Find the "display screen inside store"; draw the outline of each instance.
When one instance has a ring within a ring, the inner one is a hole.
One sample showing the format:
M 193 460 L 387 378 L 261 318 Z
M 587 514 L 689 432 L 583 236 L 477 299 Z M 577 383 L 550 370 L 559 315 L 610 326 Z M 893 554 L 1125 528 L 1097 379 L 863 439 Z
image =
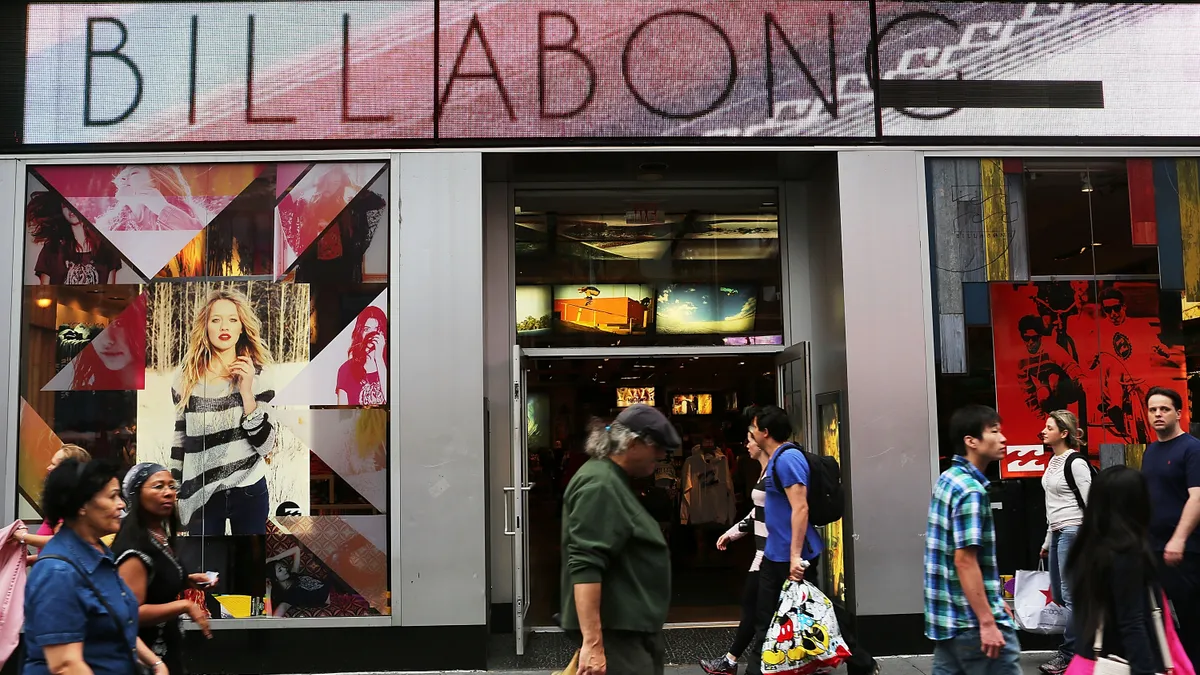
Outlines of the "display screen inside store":
M 177 483 L 178 555 L 189 571 L 217 571 L 219 584 L 191 594 L 215 618 L 355 616 L 389 614 L 387 508 L 389 376 L 388 168 L 385 162 L 322 163 L 298 162 L 33 167 L 26 174 L 18 468 L 21 518 L 37 522 L 47 468 L 64 443 L 80 446 L 93 458 L 113 460 L 126 467 L 149 461 L 170 469 Z
M 646 190 L 518 192 L 514 223 L 517 284 L 515 292 L 517 339 L 527 346 L 731 345 L 776 344 L 782 341 L 782 303 L 778 203 L 775 190 Z

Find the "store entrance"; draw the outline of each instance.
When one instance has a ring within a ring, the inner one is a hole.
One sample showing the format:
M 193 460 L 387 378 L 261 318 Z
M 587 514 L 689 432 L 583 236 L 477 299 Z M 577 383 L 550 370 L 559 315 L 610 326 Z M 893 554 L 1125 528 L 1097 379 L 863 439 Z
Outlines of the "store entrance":
M 522 491 L 525 516 L 523 538 L 528 537 L 526 605 L 525 625 L 533 627 L 552 626 L 560 605 L 562 497 L 566 484 L 587 458 L 584 448 L 588 423 L 593 418 L 610 420 L 635 401 L 653 404 L 669 416 L 683 438 L 683 449 L 661 463 L 654 477 L 635 484 L 642 501 L 660 523 L 671 547 L 673 579 L 669 623 L 737 622 L 743 581 L 754 554 L 754 538 L 748 535 L 719 552 L 715 546 L 718 537 L 749 510 L 751 490 L 762 468 L 745 453 L 746 424 L 741 412 L 747 406 L 778 401 L 777 357 L 769 353 L 731 356 L 632 358 L 538 358 L 525 360 L 525 414 L 523 418 L 528 489 Z M 701 486 L 696 478 L 710 468 L 717 481 Z

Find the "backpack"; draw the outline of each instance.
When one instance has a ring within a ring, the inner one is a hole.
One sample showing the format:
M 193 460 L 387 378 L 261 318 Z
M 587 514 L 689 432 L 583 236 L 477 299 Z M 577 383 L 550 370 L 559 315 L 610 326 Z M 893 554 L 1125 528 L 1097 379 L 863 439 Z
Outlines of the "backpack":
M 1083 460 L 1089 471 L 1093 477 L 1097 475 L 1097 469 L 1087 458 L 1084 454 L 1078 451 L 1071 451 L 1068 456 L 1064 464 L 1064 477 L 1070 490 L 1071 490 L 1081 511 L 1086 509 L 1086 505 L 1073 473 L 1071 464 L 1077 460 Z
M 801 452 L 809 465 L 809 479 L 807 487 L 807 498 L 809 509 L 809 523 L 815 526 L 824 526 L 843 519 L 845 504 L 845 497 L 840 467 L 837 461 L 832 457 L 811 453 L 794 444 L 788 443 L 780 447 L 772 459 L 773 463 L 783 451 L 793 448 Z

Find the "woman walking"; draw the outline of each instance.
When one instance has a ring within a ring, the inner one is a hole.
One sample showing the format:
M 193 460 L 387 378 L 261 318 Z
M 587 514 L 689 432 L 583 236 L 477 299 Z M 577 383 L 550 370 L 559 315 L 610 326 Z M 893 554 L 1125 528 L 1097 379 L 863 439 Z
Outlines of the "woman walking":
M 112 553 L 100 538 L 118 532 L 125 504 L 117 477 L 118 467 L 105 459 L 84 464 L 70 458 L 58 466 L 46 479 L 43 497 L 44 514 L 49 521 L 64 524 L 49 542 L 29 574 L 25 600 L 25 639 L 28 652 L 23 675 L 135 675 L 141 666 L 152 669 L 155 675 L 169 675 L 166 666 L 137 636 L 138 603 L 136 597 L 119 576 Z
M 760 467 L 758 480 L 751 492 L 753 506 L 749 513 L 719 538 L 716 547 L 724 552 L 729 542 L 737 540 L 752 532 L 755 539 L 756 553 L 746 577 L 741 604 L 741 617 L 736 634 L 728 652 L 720 657 L 701 660 L 700 665 L 709 675 L 736 675 L 738 659 L 754 638 L 756 609 L 759 586 L 759 570 L 767 537 L 767 531 L 764 512 L 766 495 L 764 482 L 767 454 L 752 440 L 748 440 L 748 449 L 751 459 L 757 461 Z
M 1058 410 L 1050 413 L 1043 431 L 1043 442 L 1052 449 L 1054 454 L 1042 479 L 1045 495 L 1048 526 L 1045 540 L 1041 552 L 1043 559 L 1048 557 L 1051 579 L 1050 588 L 1054 601 L 1066 610 L 1067 620 L 1063 643 L 1050 661 L 1040 666 L 1040 670 L 1048 675 L 1058 675 L 1066 670 L 1075 651 L 1075 635 L 1071 620 L 1073 602 L 1066 576 L 1068 553 L 1082 523 L 1092 481 L 1092 470 L 1086 456 L 1080 450 L 1082 441 L 1076 416 L 1067 410 Z
M 1117 656 L 1127 661 L 1132 675 L 1153 675 L 1167 672 L 1157 636 L 1156 610 L 1162 607 L 1162 592 L 1156 579 L 1154 558 L 1150 550 L 1147 533 L 1151 511 L 1148 486 L 1141 473 L 1121 465 L 1102 471 L 1094 481 L 1083 521 L 1068 558 L 1069 581 L 1073 590 L 1075 634 L 1081 638 L 1076 645 L 1076 652 L 1081 658 L 1094 659 L 1101 656 Z M 1102 626 L 1103 634 L 1101 653 L 1095 653 L 1093 639 Z
M 183 591 L 192 585 L 207 586 L 209 582 L 206 573 L 187 575 L 175 552 L 175 539 L 180 527 L 176 509 L 178 485 L 168 469 L 158 464 L 142 463 L 130 469 L 123 482 L 123 492 L 128 503 L 127 512 L 113 546 L 118 572 L 140 603 L 138 636 L 167 666 L 172 675 L 184 675 L 183 658 L 183 636 L 180 618 L 186 614 L 200 627 L 206 637 L 211 637 L 205 610 L 191 600 L 181 599 Z

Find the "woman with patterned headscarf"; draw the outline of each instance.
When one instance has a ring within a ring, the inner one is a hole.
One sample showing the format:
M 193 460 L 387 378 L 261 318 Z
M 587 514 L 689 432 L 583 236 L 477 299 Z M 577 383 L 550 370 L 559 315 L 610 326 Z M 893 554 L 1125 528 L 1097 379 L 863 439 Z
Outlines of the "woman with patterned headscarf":
M 194 602 L 182 598 L 182 593 L 190 586 L 208 586 L 216 582 L 204 573 L 187 574 L 175 551 L 175 538 L 180 528 L 177 510 L 178 484 L 168 469 L 155 463 L 140 463 L 131 468 L 123 480 L 122 488 L 127 504 L 127 511 L 113 546 L 119 574 L 137 597 L 139 604 L 139 636 L 166 664 L 171 675 L 183 675 L 183 639 L 180 616 L 187 615 L 200 626 L 206 637 L 211 637 L 206 611 Z

